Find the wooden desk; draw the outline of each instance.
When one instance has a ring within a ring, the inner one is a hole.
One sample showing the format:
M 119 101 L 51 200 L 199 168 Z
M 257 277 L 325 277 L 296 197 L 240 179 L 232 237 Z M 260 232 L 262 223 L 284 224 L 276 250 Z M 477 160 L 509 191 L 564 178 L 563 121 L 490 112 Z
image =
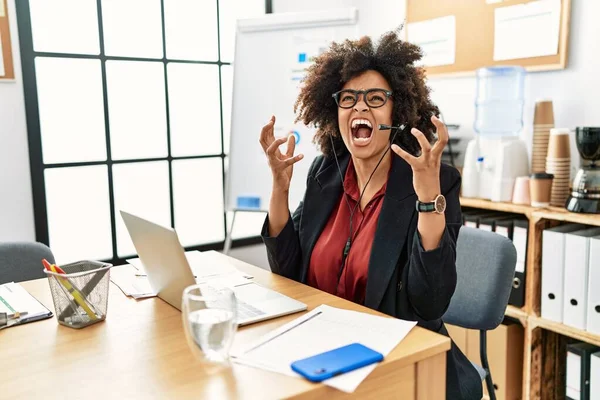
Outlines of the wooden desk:
M 307 381 L 236 364 L 230 369 L 210 370 L 194 359 L 185 339 L 180 312 L 159 299 L 134 300 L 125 296 L 115 285 L 111 284 L 106 321 L 78 330 L 58 325 L 56 317 L 0 331 L 0 365 L 3 384 L 0 393 L 2 399 L 48 398 L 85 399 L 133 398 L 154 399 L 194 398 L 199 399 L 275 399 L 283 398 L 306 399 L 370 398 L 377 399 L 397 398 L 443 400 L 445 393 L 445 373 L 446 351 L 450 349 L 450 339 L 416 326 L 409 334 L 366 379 L 352 396 L 320 384 L 312 384 Z M 382 314 L 234 259 L 229 258 L 239 269 L 254 275 L 256 281 L 306 303 L 310 310 L 321 304 L 375 314 Z M 236 335 L 235 341 L 249 342 L 302 314 L 299 313 L 241 328 Z M 21 283 L 27 290 L 49 308 L 54 310 L 47 279 L 41 279 Z

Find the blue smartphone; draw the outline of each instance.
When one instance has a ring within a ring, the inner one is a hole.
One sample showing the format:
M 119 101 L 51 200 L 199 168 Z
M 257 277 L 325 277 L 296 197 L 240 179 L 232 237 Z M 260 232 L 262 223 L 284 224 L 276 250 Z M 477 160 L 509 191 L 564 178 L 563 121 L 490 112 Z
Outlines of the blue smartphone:
M 320 382 L 340 374 L 354 370 L 383 360 L 383 355 L 359 343 L 354 343 L 307 358 L 296 361 L 291 364 L 292 370 L 313 382 Z

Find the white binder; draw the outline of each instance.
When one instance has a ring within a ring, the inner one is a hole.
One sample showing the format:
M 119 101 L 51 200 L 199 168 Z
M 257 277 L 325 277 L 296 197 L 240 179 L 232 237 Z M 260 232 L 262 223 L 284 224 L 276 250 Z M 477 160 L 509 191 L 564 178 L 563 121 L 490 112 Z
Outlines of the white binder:
M 588 290 L 587 313 L 587 330 L 592 333 L 600 335 L 600 235 L 590 239 L 589 248 L 589 269 Z M 600 381 L 599 384 L 599 395 L 598 399 L 600 399 Z M 600 370 L 598 375 L 600 378 Z
M 590 399 L 600 399 L 600 352 L 597 352 L 591 355 L 591 360 L 590 365 L 591 363 L 590 374 Z
M 542 262 L 541 313 L 543 318 L 563 323 L 563 283 L 564 261 L 565 239 L 565 233 L 577 231 L 585 228 L 585 225 L 577 224 L 568 224 L 544 230 L 542 234 Z
M 600 227 L 567 233 L 565 241 L 564 287 L 563 304 L 563 323 L 576 328 L 584 330 L 587 328 L 587 310 L 589 258 L 589 247 L 590 237 L 596 236 L 600 235 Z

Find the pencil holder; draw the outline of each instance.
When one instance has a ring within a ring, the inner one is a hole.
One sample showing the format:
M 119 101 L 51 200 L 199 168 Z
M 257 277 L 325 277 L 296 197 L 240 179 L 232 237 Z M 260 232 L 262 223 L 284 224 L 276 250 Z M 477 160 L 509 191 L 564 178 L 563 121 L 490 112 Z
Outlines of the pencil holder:
M 105 320 L 106 316 L 110 281 L 110 272 L 111 264 L 95 261 L 79 261 L 61 266 L 65 274 L 45 270 L 48 278 L 58 323 L 73 328 L 81 328 Z

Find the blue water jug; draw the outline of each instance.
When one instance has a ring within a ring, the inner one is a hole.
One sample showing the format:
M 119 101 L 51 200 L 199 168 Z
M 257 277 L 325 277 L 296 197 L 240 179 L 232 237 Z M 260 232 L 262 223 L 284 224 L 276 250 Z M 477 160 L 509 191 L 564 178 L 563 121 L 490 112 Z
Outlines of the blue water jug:
M 525 69 L 517 66 L 498 66 L 496 67 L 487 67 L 478 69 L 476 74 L 477 80 L 475 103 L 475 115 L 474 130 L 481 136 L 517 136 L 523 125 L 524 85 Z

